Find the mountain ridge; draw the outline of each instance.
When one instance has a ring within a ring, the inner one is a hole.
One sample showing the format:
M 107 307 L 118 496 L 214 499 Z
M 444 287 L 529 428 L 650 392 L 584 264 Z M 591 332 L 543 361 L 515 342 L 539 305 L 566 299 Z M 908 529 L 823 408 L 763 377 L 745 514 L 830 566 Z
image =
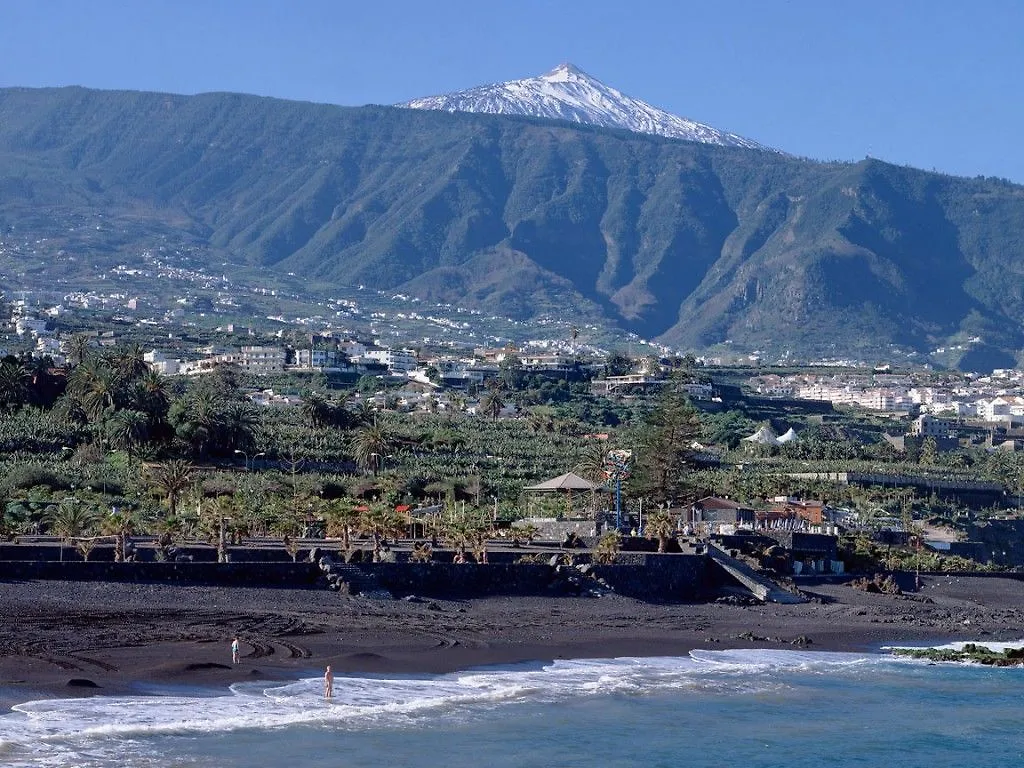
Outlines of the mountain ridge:
M 770 152 L 702 144 L 535 118 L 372 107 L 349 108 L 229 94 L 189 96 L 73 89 L 0 89 L 0 226 L 31 234 L 33 216 L 72 210 L 124 211 L 200 238 L 225 257 L 339 283 L 393 290 L 523 319 L 581 313 L 680 349 L 726 349 L 804 358 L 847 356 L 869 360 L 911 354 L 922 360 L 976 338 L 1002 368 L 1024 349 L 1024 268 L 1020 256 L 1024 219 L 1024 188 L 997 180 L 955 178 L 874 161 L 822 164 Z M 103 246 L 130 255 L 134 243 L 126 236 Z
M 442 95 L 414 99 L 395 105 L 406 108 L 485 114 L 518 115 L 556 119 L 608 128 L 616 128 L 655 135 L 704 143 L 764 150 L 768 149 L 755 141 L 667 112 L 609 86 L 567 61 L 543 75 L 481 86 Z

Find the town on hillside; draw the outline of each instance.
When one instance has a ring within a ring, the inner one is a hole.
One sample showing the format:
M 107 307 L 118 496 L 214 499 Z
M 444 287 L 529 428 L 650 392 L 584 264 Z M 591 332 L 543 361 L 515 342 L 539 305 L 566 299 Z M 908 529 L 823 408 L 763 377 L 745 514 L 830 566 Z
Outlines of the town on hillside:
M 137 315 L 146 303 L 123 295 L 63 294 L 58 302 L 27 292 L 5 298 L 0 371 L 3 519 L 4 559 L 32 558 L 60 562 L 240 561 L 257 556 L 376 562 L 525 563 L 591 563 L 606 566 L 662 555 L 713 558 L 728 582 L 766 600 L 765 573 L 787 585 L 794 579 L 874 571 L 1012 569 L 1023 566 L 1024 370 L 968 374 L 883 366 L 731 366 L 630 339 L 612 350 L 595 341 L 587 327 L 553 325 L 551 338 L 511 338 L 480 333 L 472 322 L 411 309 L 405 296 L 365 314 L 355 299 L 335 302 L 335 316 L 273 317 L 240 326 L 211 304 L 189 298 L 149 318 Z M 409 319 L 433 323 L 435 336 L 400 336 Z M 602 570 L 603 588 L 615 588 L 616 579 Z M 199 278 L 178 268 L 182 282 Z

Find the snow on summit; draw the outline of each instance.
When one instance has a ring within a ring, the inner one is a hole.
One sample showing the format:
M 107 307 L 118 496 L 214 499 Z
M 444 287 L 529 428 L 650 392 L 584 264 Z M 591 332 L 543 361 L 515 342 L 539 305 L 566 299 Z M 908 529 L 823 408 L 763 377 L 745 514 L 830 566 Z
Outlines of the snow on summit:
M 566 63 L 541 76 L 482 86 L 444 95 L 416 99 L 397 105 L 401 107 L 446 111 L 535 116 L 627 130 L 711 144 L 759 149 L 768 149 L 756 142 L 664 111 L 642 101 L 632 98 L 594 78 L 573 65 Z

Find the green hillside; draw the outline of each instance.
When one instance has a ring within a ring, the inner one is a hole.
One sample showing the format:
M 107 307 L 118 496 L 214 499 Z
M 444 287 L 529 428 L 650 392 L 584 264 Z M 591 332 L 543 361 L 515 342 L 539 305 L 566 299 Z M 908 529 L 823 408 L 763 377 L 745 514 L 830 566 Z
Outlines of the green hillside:
M 922 352 L 973 338 L 964 351 L 989 364 L 1010 365 L 1024 347 L 1024 188 L 993 179 L 959 179 L 869 160 L 854 164 L 824 164 L 750 150 L 725 148 L 524 118 L 440 113 L 380 107 L 345 108 L 229 94 L 179 95 L 65 89 L 0 89 L 0 225 L 30 232 L 32 215 L 90 210 L 125 212 L 201 239 L 229 258 L 324 280 L 396 290 L 519 318 L 579 311 L 681 348 L 706 349 L 729 343 L 733 349 L 812 356 L 891 357 L 894 349 Z M 110 247 L 132 250 L 123 239 Z

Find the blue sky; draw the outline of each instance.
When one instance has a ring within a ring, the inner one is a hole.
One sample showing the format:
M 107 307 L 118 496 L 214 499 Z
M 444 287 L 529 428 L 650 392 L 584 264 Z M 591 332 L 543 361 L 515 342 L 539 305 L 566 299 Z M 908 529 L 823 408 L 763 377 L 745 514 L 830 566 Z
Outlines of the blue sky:
M 235 91 L 349 105 L 387 103 L 545 72 L 568 60 L 610 85 L 660 107 L 796 154 L 821 159 L 859 159 L 869 154 L 888 161 L 958 174 L 1000 176 L 1024 183 L 1024 98 L 1024 3 L 1013 0 L 803 0 L 700 2 L 685 0 L 582 0 L 560 2 L 484 0 L 218 0 L 0 0 L 0 86 L 78 85 L 178 92 Z

